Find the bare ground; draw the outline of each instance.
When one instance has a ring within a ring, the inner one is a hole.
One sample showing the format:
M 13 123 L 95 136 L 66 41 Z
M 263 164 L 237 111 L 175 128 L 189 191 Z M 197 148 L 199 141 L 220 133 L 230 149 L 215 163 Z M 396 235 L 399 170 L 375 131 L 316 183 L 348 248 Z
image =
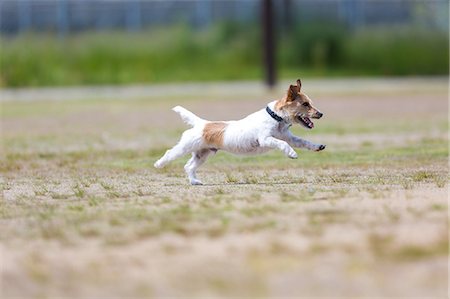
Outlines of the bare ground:
M 296 133 L 329 146 L 323 154 L 300 151 L 300 158 L 293 162 L 276 152 L 255 158 L 236 158 L 220 152 L 198 173 L 206 185 L 198 187 L 189 186 L 182 172 L 183 159 L 160 172 L 150 166 L 164 150 L 175 143 L 184 126 L 170 108 L 179 103 L 203 117 L 211 119 L 234 119 L 260 108 L 275 95 L 256 88 L 202 89 L 189 88 L 189 97 L 182 99 L 161 95 L 125 100 L 87 100 L 18 102 L 14 100 L 2 103 L 2 137 L 1 184 L 3 197 L 0 204 L 1 294 L 5 298 L 83 298 L 200 297 L 419 297 L 436 298 L 447 297 L 448 281 L 448 169 L 447 84 L 441 80 L 403 80 L 397 90 L 394 85 L 367 81 L 363 84 L 371 93 L 352 92 L 351 82 L 341 81 L 347 88 L 331 84 L 328 89 L 317 82 L 318 96 L 311 87 L 308 92 L 325 114 L 325 118 L 316 122 L 316 129 L 306 132 L 296 129 Z

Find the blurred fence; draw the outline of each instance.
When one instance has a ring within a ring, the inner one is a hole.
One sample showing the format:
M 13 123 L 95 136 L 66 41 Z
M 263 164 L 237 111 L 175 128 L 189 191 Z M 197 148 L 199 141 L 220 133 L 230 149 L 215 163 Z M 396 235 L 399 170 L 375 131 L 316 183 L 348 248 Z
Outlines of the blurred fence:
M 185 23 L 197 28 L 201 28 L 217 22 L 230 21 L 246 23 L 254 23 L 259 21 L 261 0 L 128 0 L 0 0 L 0 32 L 5 35 L 13 35 L 26 31 L 34 31 L 57 32 L 62 36 L 69 33 L 90 30 L 116 30 L 124 29 L 132 31 L 136 31 L 157 25 L 166 25 L 176 23 Z M 322 19 L 339 22 L 347 25 L 351 28 L 370 25 L 385 24 L 417 25 L 438 30 L 448 31 L 448 13 L 449 5 L 448 0 L 279 0 L 274 2 L 278 25 L 288 26 L 302 22 L 315 21 Z

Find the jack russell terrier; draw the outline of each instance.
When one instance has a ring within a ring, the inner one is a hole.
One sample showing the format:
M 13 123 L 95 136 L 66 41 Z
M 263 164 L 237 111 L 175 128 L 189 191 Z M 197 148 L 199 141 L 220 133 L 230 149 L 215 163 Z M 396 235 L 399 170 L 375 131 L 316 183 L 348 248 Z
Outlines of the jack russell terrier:
M 254 155 L 264 153 L 272 149 L 278 149 L 291 159 L 297 159 L 297 154 L 292 147 L 303 148 L 315 151 L 325 150 L 325 145 L 310 142 L 292 134 L 289 130 L 292 124 L 297 123 L 308 129 L 312 129 L 314 125 L 310 118 L 320 119 L 324 114 L 313 106 L 311 100 L 302 90 L 302 85 L 299 78 L 295 85 L 290 85 L 285 96 L 278 100 L 269 103 L 265 108 L 253 113 L 238 121 L 208 121 L 200 118 L 181 106 L 176 106 L 172 110 L 178 113 L 184 122 L 192 126 L 182 134 L 180 141 L 172 148 L 166 151 L 163 157 L 154 163 L 154 167 L 161 168 L 171 161 L 192 152 L 192 156 L 184 168 L 192 185 L 202 185 L 201 181 L 196 178 L 196 171 L 206 160 L 208 156 L 222 150 L 235 154 L 244 155 Z

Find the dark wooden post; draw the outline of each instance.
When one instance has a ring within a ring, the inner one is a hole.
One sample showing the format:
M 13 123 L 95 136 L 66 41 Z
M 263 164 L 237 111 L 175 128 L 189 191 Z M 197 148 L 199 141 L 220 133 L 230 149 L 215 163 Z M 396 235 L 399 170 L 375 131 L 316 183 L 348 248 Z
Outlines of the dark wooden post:
M 262 16 L 263 38 L 263 54 L 265 74 L 265 80 L 267 85 L 271 88 L 275 85 L 276 81 L 275 64 L 275 48 L 274 27 L 273 0 L 262 0 Z

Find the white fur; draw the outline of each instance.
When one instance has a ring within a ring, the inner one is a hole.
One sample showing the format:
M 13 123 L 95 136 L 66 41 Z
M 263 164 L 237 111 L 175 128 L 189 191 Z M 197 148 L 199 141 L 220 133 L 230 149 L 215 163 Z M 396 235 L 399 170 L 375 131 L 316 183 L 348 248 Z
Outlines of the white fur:
M 312 143 L 294 135 L 288 130 L 292 124 L 285 120 L 278 122 L 270 116 L 264 108 L 238 121 L 226 121 L 227 126 L 224 135 L 223 146 L 217 148 L 206 143 L 202 136 L 204 127 L 208 121 L 200 118 L 183 107 L 177 106 L 172 110 L 179 113 L 184 122 L 185 122 L 193 127 L 185 131 L 180 140 L 173 148 L 168 150 L 165 155 L 155 162 L 154 167 L 161 168 L 171 161 L 192 152 L 192 157 L 184 167 L 188 176 L 190 183 L 194 185 L 202 184 L 196 177 L 196 171 L 206 160 L 209 155 L 214 154 L 217 150 L 221 150 L 240 155 L 254 155 L 264 153 L 273 149 L 278 149 L 290 158 L 297 159 L 297 154 L 292 147 L 303 148 L 317 151 L 322 150 L 325 146 Z M 275 100 L 267 105 L 274 111 Z M 288 115 L 282 115 L 277 112 L 283 119 L 288 119 Z

